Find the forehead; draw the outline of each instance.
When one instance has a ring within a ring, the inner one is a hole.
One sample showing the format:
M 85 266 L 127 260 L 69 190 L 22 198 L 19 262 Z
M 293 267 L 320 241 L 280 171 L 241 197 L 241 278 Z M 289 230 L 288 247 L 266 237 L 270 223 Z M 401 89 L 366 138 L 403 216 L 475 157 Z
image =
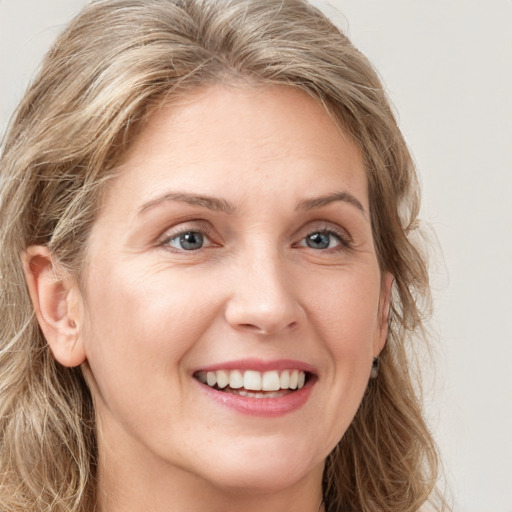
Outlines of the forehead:
M 194 190 L 197 194 L 248 195 L 257 188 L 270 199 L 276 188 L 296 190 L 297 194 L 322 194 L 325 187 L 354 189 L 364 207 L 368 208 L 366 176 L 360 152 L 352 140 L 321 104 L 302 91 L 286 86 L 251 86 L 229 87 L 218 85 L 190 93 L 170 103 L 160 105 L 151 115 L 126 155 L 117 180 L 129 187 L 146 202 L 170 185 L 177 190 Z

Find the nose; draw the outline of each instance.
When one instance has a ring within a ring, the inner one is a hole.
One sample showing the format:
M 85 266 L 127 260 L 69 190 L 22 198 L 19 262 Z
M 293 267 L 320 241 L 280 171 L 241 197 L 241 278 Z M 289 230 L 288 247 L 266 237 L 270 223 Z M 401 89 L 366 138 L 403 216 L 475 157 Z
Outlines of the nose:
M 271 335 L 296 328 L 303 321 L 305 314 L 297 295 L 291 273 L 286 271 L 285 264 L 281 262 L 277 256 L 261 255 L 244 264 L 237 265 L 238 269 L 232 276 L 232 292 L 225 310 L 225 317 L 227 321 L 233 328 L 264 335 Z

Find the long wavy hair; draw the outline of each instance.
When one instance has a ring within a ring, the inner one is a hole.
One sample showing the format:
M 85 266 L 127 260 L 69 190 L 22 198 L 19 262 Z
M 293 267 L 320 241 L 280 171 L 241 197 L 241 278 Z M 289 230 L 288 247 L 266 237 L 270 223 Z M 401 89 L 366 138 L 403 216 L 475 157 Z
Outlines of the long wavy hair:
M 412 160 L 379 80 L 369 62 L 323 14 L 302 0 L 105 0 L 92 2 L 74 19 L 52 47 L 14 115 L 2 145 L 0 184 L 0 511 L 92 512 L 95 508 L 97 450 L 93 404 L 80 368 L 64 368 L 55 362 L 36 321 L 25 283 L 20 255 L 30 244 L 45 244 L 65 267 L 79 276 L 84 264 L 83 255 L 106 181 L 113 176 L 128 147 L 155 108 L 195 89 L 221 83 L 280 84 L 302 90 L 321 103 L 351 136 L 362 152 L 368 181 L 371 221 L 380 269 L 395 276 L 387 343 L 382 353 L 378 378 L 372 379 L 353 422 L 326 462 L 323 489 L 326 511 L 381 512 L 416 511 L 432 497 L 439 471 L 436 448 L 423 417 L 416 376 L 409 356 L 423 339 L 423 324 L 429 305 L 428 272 L 423 254 L 411 241 L 416 230 L 419 205 L 418 184 Z

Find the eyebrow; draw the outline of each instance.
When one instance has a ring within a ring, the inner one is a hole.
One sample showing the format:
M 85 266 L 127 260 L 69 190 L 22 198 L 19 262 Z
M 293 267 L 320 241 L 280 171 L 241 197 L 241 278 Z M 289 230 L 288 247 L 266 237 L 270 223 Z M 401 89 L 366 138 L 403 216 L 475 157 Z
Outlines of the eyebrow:
M 168 201 L 173 201 L 182 202 L 194 206 L 206 208 L 213 211 L 231 214 L 236 211 L 235 206 L 223 199 L 210 196 L 191 194 L 183 192 L 170 192 L 146 203 L 139 209 L 139 215 L 159 205 Z M 296 210 L 311 210 L 325 206 L 338 201 L 349 203 L 366 215 L 366 211 L 359 200 L 351 194 L 345 191 L 342 191 L 314 198 L 301 200 L 296 206 Z
M 147 211 L 167 201 L 176 201 L 185 203 L 193 206 L 197 206 L 209 209 L 214 211 L 226 213 L 234 213 L 235 207 L 225 200 L 209 196 L 191 194 L 180 192 L 170 192 L 143 205 L 139 210 L 139 214 L 143 214 Z
M 314 198 L 302 200 L 298 204 L 296 208 L 298 210 L 310 210 L 322 207 L 334 202 L 340 201 L 349 203 L 366 215 L 367 213 L 361 202 L 356 197 L 349 193 L 344 191 L 341 191 L 330 194 Z

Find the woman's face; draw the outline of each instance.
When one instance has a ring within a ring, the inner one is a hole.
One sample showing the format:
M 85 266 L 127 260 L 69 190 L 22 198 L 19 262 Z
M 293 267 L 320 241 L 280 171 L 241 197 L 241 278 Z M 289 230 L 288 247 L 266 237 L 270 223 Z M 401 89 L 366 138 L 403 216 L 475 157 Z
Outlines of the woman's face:
M 320 481 L 324 459 L 342 437 L 359 406 L 369 378 L 372 359 L 384 346 L 390 278 L 380 274 L 372 238 L 366 178 L 360 153 L 319 104 L 301 92 L 286 87 L 232 88 L 217 86 L 186 97 L 180 104 L 161 108 L 152 117 L 131 148 L 117 178 L 108 185 L 105 200 L 89 239 L 83 296 L 83 316 L 79 321 L 87 361 L 85 369 L 97 409 L 100 450 L 106 464 L 123 471 L 132 466 L 157 479 L 164 474 L 185 474 L 218 487 L 280 489 L 308 479 Z

